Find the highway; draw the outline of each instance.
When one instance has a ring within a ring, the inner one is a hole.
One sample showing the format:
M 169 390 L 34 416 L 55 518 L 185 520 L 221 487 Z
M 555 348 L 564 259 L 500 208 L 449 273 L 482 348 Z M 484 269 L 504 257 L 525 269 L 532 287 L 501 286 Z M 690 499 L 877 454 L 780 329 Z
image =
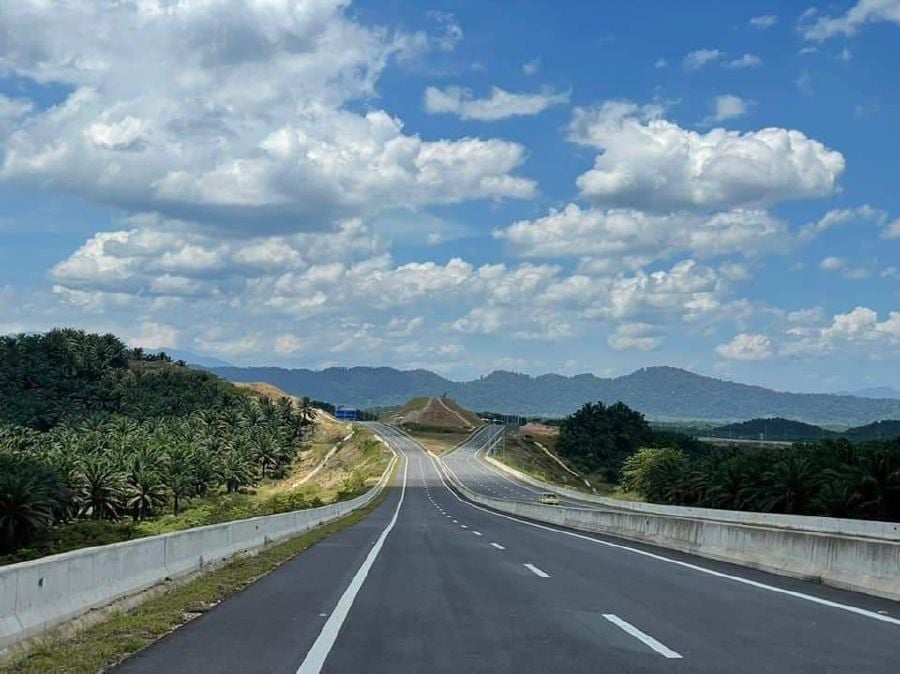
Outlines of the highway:
M 491 447 L 499 447 L 506 427 L 502 425 L 488 425 L 478 430 L 469 438 L 452 451 L 442 457 L 446 466 L 463 485 L 475 492 L 489 497 L 517 501 L 536 502 L 543 490 L 521 481 L 483 460 L 483 456 L 489 452 Z M 560 505 L 596 509 L 610 509 L 593 502 L 560 495 Z
M 369 517 L 318 544 L 114 669 L 121 673 L 225 672 L 291 674 L 382 672 L 536 672 L 740 672 L 879 673 L 896 671 L 900 654 L 900 604 L 608 537 L 587 535 L 514 519 L 465 502 L 447 486 L 436 461 L 411 439 L 384 425 L 369 425 L 405 458 L 388 496 Z

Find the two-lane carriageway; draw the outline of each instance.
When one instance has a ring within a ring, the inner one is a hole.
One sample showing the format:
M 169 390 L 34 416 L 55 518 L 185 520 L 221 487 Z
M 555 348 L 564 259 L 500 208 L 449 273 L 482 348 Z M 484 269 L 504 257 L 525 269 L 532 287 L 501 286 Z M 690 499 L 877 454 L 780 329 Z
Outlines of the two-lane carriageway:
M 383 672 L 753 672 L 895 672 L 900 656 L 900 605 L 608 537 L 590 536 L 511 518 L 470 504 L 449 489 L 436 461 L 411 439 L 380 423 L 371 425 L 404 459 L 389 495 L 369 517 L 320 543 L 124 663 L 118 672 L 254 672 L 280 674 Z

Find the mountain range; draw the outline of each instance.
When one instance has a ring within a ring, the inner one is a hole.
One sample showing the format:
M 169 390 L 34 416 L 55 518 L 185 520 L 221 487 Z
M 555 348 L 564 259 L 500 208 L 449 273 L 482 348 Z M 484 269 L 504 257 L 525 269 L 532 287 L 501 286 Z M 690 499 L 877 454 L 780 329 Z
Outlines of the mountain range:
M 730 421 L 764 417 L 781 417 L 816 424 L 853 426 L 884 419 L 900 419 L 900 400 L 829 394 L 790 393 L 703 376 L 678 368 L 661 366 L 644 368 L 623 376 L 604 379 L 591 374 L 568 376 L 553 374 L 534 376 L 498 370 L 472 381 L 453 381 L 425 369 L 402 370 L 386 367 L 357 367 L 316 370 L 269 367 L 213 367 L 208 369 L 228 380 L 245 382 L 261 381 L 270 383 L 288 392 L 334 403 L 364 408 L 402 405 L 412 397 L 449 395 L 468 409 L 539 416 L 560 416 L 568 414 L 588 401 L 623 402 L 655 420 L 693 420 Z

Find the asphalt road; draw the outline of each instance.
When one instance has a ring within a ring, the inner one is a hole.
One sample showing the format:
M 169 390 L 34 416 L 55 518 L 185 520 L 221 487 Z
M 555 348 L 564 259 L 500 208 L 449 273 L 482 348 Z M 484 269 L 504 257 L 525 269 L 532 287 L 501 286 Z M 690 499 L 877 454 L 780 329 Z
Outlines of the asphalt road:
M 407 459 L 390 494 L 366 520 L 335 534 L 124 663 L 116 672 L 300 673 L 417 672 L 716 672 L 754 673 L 896 672 L 900 661 L 900 604 L 601 536 L 588 536 L 513 519 L 466 503 L 446 487 L 435 461 L 411 440 L 387 427 L 372 425 Z
M 521 481 L 484 461 L 483 456 L 505 430 L 505 425 L 488 425 L 479 430 L 453 451 L 443 456 L 444 462 L 462 484 L 473 491 L 488 497 L 516 501 L 536 502 L 545 491 Z M 559 494 L 561 505 L 592 509 L 609 510 L 609 508 L 590 501 L 575 499 Z M 501 445 L 494 450 L 499 454 Z

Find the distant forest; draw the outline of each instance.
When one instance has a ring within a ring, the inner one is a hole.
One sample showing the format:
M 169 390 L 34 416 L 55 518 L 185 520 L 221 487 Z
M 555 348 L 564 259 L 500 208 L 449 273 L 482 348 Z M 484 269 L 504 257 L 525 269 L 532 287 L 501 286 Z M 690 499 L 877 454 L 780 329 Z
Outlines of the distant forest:
M 793 442 L 843 438 L 856 442 L 874 440 L 888 440 L 900 437 L 900 420 L 886 420 L 855 427 L 842 431 L 834 431 L 799 421 L 781 418 L 758 418 L 743 422 L 724 425 L 705 432 L 699 430 L 698 434 L 721 438 L 749 440 L 788 441 Z

